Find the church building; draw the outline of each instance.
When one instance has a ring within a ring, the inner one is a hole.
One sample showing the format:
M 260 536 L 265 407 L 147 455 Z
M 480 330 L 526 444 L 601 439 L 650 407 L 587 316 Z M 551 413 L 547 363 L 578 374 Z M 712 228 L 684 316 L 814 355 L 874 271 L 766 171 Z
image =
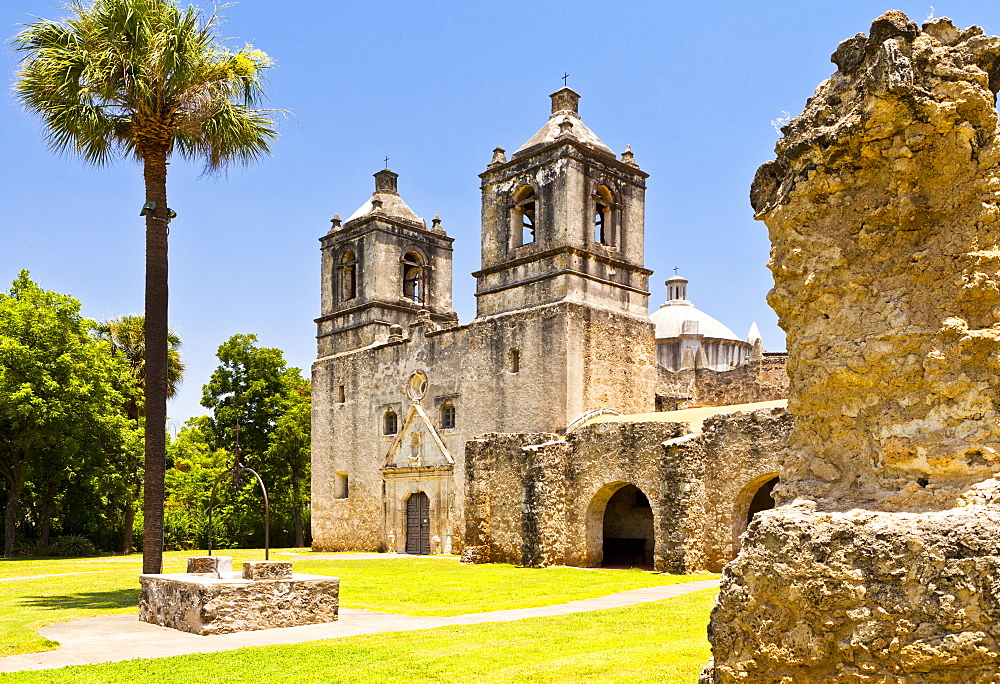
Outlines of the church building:
M 383 550 L 413 553 L 458 553 L 463 549 L 466 511 L 466 443 L 485 433 L 565 433 L 571 426 L 598 414 L 635 414 L 653 411 L 666 371 L 657 353 L 683 361 L 693 354 L 710 358 L 713 370 L 749 362 L 754 343 L 711 338 L 702 351 L 657 349 L 712 332 L 683 324 L 677 339 L 659 340 L 648 310 L 650 271 L 643 266 L 645 174 L 628 148 L 617 156 L 580 119 L 577 93 L 564 87 L 552 95 L 551 115 L 539 131 L 509 157 L 498 147 L 482 175 L 482 261 L 476 277 L 477 316 L 462 325 L 452 309 L 452 241 L 436 216 L 429 227 L 400 197 L 396 174 L 387 169 L 376 173 L 374 195 L 345 221 L 336 218 L 322 239 L 321 315 L 317 322 L 318 358 L 313 364 L 312 531 L 316 550 Z

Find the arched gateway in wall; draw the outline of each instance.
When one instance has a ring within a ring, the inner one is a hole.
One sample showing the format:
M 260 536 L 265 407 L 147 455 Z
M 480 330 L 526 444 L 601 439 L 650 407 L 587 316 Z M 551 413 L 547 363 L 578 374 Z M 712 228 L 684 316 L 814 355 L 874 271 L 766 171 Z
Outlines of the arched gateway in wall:
M 740 551 L 740 537 L 749 525 L 754 515 L 764 510 L 773 509 L 775 505 L 772 495 L 773 488 L 779 483 L 778 473 L 769 473 L 756 477 L 743 487 L 734 504 L 732 525 L 733 537 L 733 556 Z
M 623 482 L 615 482 L 603 486 L 593 497 L 587 511 L 587 542 L 586 565 L 591 567 L 600 565 L 609 566 L 652 566 L 655 542 L 654 533 L 654 516 L 647 496 L 637 486 Z

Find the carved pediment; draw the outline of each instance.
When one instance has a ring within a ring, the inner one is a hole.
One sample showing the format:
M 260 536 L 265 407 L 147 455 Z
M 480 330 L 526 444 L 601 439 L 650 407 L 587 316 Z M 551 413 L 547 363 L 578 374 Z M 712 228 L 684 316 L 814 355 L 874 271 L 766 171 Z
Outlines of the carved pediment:
M 410 406 L 402 427 L 387 454 L 384 467 L 417 467 L 454 465 L 454 460 L 425 411 L 419 403 L 415 403 Z

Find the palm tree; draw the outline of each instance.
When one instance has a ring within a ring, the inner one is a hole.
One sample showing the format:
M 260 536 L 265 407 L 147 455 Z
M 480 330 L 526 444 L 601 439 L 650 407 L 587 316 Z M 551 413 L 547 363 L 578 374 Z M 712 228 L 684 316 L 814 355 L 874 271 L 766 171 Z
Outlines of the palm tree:
M 113 350 L 127 360 L 140 394 L 129 398 L 125 407 L 128 417 L 137 424 L 146 415 L 142 398 L 145 392 L 145 322 L 143 316 L 127 315 L 97 325 L 96 330 L 99 337 L 109 342 Z M 129 457 L 128 461 L 126 505 L 121 553 L 130 553 L 132 549 L 132 532 L 135 510 L 135 500 L 141 483 L 139 479 L 140 464 Z M 179 352 L 182 341 L 174 332 L 168 332 L 168 344 L 167 399 L 174 396 L 182 379 L 185 368 Z
M 143 315 L 125 315 L 118 318 L 110 319 L 96 326 L 97 335 L 111 344 L 113 350 L 123 356 L 130 364 L 132 375 L 141 391 L 145 393 L 145 320 Z M 180 355 L 182 340 L 171 330 L 168 334 L 168 364 L 167 375 L 168 381 L 166 393 L 168 399 L 174 397 L 183 377 L 185 366 Z M 144 406 L 137 401 L 131 401 L 125 408 L 130 419 L 137 421 L 145 415 Z
M 50 146 L 57 151 L 74 153 L 95 164 L 104 164 L 119 154 L 142 163 L 145 186 L 146 270 L 145 299 L 146 393 L 143 572 L 160 573 L 162 565 L 166 401 L 168 384 L 167 257 L 168 211 L 166 185 L 168 159 L 174 151 L 186 158 L 204 159 L 209 171 L 233 162 L 247 163 L 269 152 L 269 144 L 277 135 L 269 112 L 255 109 L 260 100 L 263 71 L 272 65 L 267 55 L 248 46 L 235 51 L 224 47 L 217 33 L 220 18 L 216 13 L 205 19 L 194 7 L 183 10 L 170 0 L 72 0 L 67 6 L 73 15 L 62 21 L 41 20 L 27 25 L 15 38 L 15 47 L 24 55 L 14 92 L 23 105 L 42 117 Z

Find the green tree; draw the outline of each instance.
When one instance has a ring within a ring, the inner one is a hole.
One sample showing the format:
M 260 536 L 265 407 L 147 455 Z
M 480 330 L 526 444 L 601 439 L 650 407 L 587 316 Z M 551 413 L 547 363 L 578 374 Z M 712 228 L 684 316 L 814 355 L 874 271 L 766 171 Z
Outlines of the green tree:
M 127 315 L 105 321 L 97 326 L 96 331 L 101 338 L 109 342 L 113 350 L 129 362 L 131 371 L 140 391 L 126 406 L 127 416 L 139 426 L 145 414 L 143 402 L 145 393 L 145 320 L 143 316 Z M 132 549 L 132 540 L 135 506 L 141 487 L 142 462 L 139 454 L 130 451 L 124 467 L 126 500 L 125 516 L 121 546 L 121 553 L 130 553 Z M 168 347 L 167 398 L 173 398 L 186 370 L 180 354 L 181 338 L 171 331 L 168 335 Z
M 160 573 L 162 565 L 166 401 L 168 384 L 168 291 L 167 228 L 170 217 L 166 188 L 168 158 L 175 152 L 186 158 L 204 159 L 208 168 L 214 170 L 233 162 L 249 162 L 269 152 L 269 145 L 276 135 L 274 123 L 266 111 L 255 109 L 261 98 L 262 73 L 272 64 L 266 54 L 247 46 L 234 52 L 223 45 L 218 33 L 220 17 L 214 14 L 206 19 L 194 8 L 182 9 L 172 0 L 71 0 L 67 6 L 73 15 L 62 21 L 44 20 L 29 24 L 15 38 L 15 46 L 24 56 L 14 93 L 24 106 L 42 117 L 50 145 L 57 151 L 74 153 L 93 163 L 104 164 L 119 153 L 142 163 L 145 186 L 146 254 L 145 317 L 146 355 L 144 517 L 144 573 Z
M 234 335 L 219 347 L 217 353 L 220 363 L 203 389 L 202 405 L 213 410 L 213 430 L 219 445 L 233 453 L 236 445 L 237 425 L 240 449 L 249 465 L 259 472 L 268 488 L 274 512 L 291 520 L 295 530 L 295 544 L 303 543 L 301 511 L 308 494 L 309 469 L 308 464 L 310 387 L 298 368 L 289 368 L 280 349 L 256 346 L 257 335 Z
M 294 403 L 278 420 L 271 435 L 266 457 L 267 462 L 272 465 L 274 470 L 286 476 L 284 480 L 289 484 L 291 493 L 290 504 L 293 520 L 294 545 L 299 548 L 304 546 L 302 513 L 308 494 L 310 475 L 311 445 L 311 408 L 309 403 L 300 401 Z
M 13 555 L 19 500 L 30 475 L 36 475 L 43 496 L 55 494 L 62 465 L 77 467 L 73 460 L 121 450 L 128 439 L 129 423 L 122 408 L 135 390 L 126 362 L 110 354 L 107 344 L 90 334 L 94 323 L 80 316 L 80 304 L 72 297 L 40 289 L 23 270 L 6 294 L 0 292 L 0 473 L 5 478 L 7 498 L 4 516 L 4 557 Z M 52 513 L 51 507 L 42 513 L 46 529 Z
M 172 466 L 166 470 L 166 513 L 168 521 L 166 539 L 168 546 L 175 548 L 187 548 L 204 547 L 207 543 L 207 515 L 211 488 L 220 475 L 230 464 L 232 455 L 224 449 L 216 447 L 211 418 L 207 415 L 189 419 L 176 437 L 168 444 L 168 456 Z M 234 545 L 220 538 L 219 531 L 228 528 L 228 506 L 224 503 L 215 507 L 215 524 L 214 547 L 223 548 Z

